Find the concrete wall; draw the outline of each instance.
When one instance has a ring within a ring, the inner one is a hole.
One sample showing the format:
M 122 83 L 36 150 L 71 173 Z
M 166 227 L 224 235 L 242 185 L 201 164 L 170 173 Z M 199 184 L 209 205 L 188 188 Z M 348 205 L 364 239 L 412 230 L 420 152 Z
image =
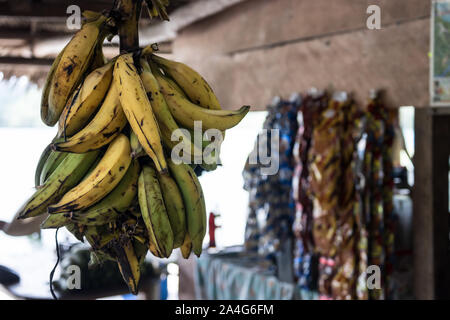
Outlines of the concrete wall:
M 305 91 L 311 87 L 324 88 L 331 86 L 337 90 L 353 91 L 356 99 L 362 103 L 366 101 L 370 89 L 386 88 L 388 102 L 395 107 L 403 105 L 425 106 L 428 102 L 429 48 L 430 1 L 424 0 L 278 0 L 248 0 L 218 14 L 198 22 L 182 30 L 173 45 L 174 58 L 187 63 L 200 71 L 211 84 L 225 108 L 236 108 L 241 105 L 250 104 L 255 110 L 264 108 L 274 95 L 288 97 L 292 92 Z M 381 30 L 368 30 L 366 26 L 367 15 L 366 10 L 369 4 L 378 4 L 381 9 Z

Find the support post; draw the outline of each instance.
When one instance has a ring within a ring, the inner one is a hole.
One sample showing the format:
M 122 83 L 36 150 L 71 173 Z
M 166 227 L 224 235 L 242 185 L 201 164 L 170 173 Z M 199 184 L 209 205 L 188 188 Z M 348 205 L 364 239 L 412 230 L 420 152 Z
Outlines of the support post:
M 448 175 L 449 169 L 450 143 L 450 108 L 444 107 L 440 108 L 415 108 L 415 144 L 414 167 L 413 212 L 414 276 L 414 291 L 416 299 L 450 299 L 450 289 L 449 218 L 449 179 Z

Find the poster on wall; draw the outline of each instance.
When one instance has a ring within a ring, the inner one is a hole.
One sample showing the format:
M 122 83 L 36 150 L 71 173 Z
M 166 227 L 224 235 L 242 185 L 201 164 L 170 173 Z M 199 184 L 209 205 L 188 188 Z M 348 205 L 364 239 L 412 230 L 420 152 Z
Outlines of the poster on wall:
M 430 86 L 431 106 L 450 106 L 450 0 L 435 0 L 432 2 L 431 25 L 431 48 L 430 71 Z

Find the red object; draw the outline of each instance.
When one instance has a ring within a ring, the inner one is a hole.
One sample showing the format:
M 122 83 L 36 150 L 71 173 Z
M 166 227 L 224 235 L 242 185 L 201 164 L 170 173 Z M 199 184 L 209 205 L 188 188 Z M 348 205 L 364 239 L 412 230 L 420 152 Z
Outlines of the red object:
M 209 236 L 210 240 L 209 247 L 216 247 L 215 238 L 215 229 L 221 227 L 217 225 L 215 223 L 215 218 L 221 215 L 217 214 L 216 216 L 213 212 L 210 212 L 209 217 Z

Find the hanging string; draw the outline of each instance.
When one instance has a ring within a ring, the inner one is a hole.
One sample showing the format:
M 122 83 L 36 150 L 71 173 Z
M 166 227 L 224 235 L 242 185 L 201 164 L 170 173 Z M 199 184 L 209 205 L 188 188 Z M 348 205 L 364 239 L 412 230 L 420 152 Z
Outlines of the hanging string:
M 52 295 L 52 296 L 55 300 L 59 300 L 58 299 L 55 293 L 54 294 L 53 283 L 53 279 L 54 273 L 59 263 L 60 259 L 60 254 L 58 240 L 58 234 L 59 228 L 57 228 L 55 234 L 55 242 L 56 246 L 57 260 L 55 265 L 50 273 L 50 291 Z

